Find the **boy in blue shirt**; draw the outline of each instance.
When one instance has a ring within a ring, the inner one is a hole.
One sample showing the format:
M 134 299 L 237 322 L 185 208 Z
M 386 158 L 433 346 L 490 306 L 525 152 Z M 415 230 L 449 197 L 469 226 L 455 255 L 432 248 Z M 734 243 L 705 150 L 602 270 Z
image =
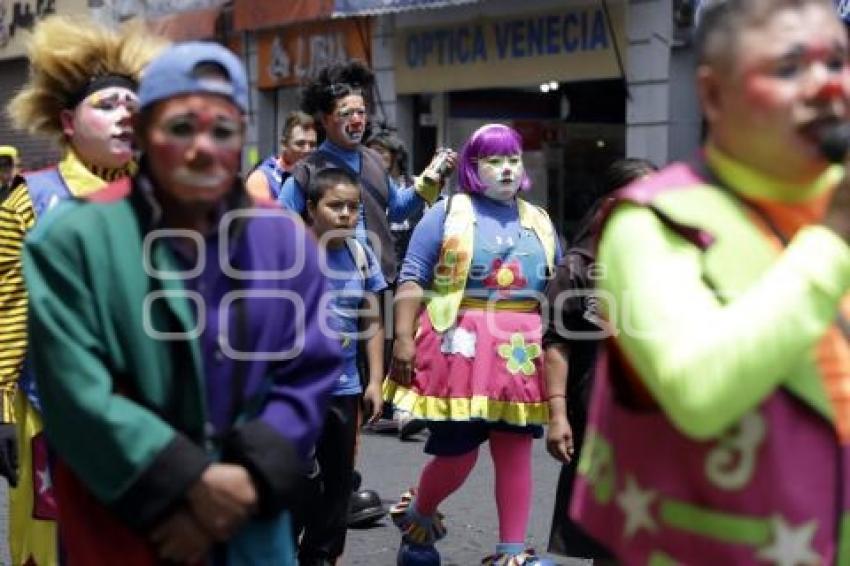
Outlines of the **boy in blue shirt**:
M 370 422 L 377 420 L 382 412 L 383 348 L 383 330 L 377 294 L 387 287 L 377 259 L 369 247 L 363 245 L 354 238 L 360 207 L 360 186 L 348 172 L 340 169 L 324 169 L 312 179 L 306 193 L 306 218 L 324 253 L 323 267 L 331 289 L 326 299 L 330 314 L 322 329 L 340 337 L 345 361 L 325 419 L 323 432 L 316 446 L 316 456 L 322 488 L 318 500 L 311 503 L 301 519 L 304 529 L 299 552 L 301 566 L 333 564 L 343 551 L 347 526 L 361 394 Z M 361 338 L 365 341 L 369 372 L 366 389 L 362 389 L 357 363 L 358 342 Z

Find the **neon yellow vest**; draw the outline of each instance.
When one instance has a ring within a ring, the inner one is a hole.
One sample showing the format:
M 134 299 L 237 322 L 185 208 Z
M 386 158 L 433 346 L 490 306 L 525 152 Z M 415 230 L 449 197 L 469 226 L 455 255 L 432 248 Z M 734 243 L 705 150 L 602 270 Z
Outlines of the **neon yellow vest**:
M 468 194 L 460 193 L 450 197 L 451 206 L 447 203 L 448 213 L 445 220 L 443 240 L 432 286 L 432 296 L 428 299 L 427 309 L 432 326 L 437 332 L 444 332 L 454 325 L 465 290 L 466 282 L 473 255 L 475 216 L 472 200 Z M 534 232 L 544 248 L 549 273 L 553 272 L 554 268 L 556 241 L 555 231 L 547 212 L 517 197 L 519 219 L 521 226 Z

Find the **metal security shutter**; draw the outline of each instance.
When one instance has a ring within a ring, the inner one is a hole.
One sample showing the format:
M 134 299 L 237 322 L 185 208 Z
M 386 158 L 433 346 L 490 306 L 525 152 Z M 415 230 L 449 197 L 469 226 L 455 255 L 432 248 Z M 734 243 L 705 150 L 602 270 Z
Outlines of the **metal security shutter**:
M 28 170 L 39 169 L 58 161 L 60 154 L 58 146 L 50 139 L 40 136 L 33 136 L 24 131 L 14 130 L 6 113 L 7 104 L 23 85 L 28 77 L 28 63 L 27 59 L 20 58 L 0 62 L 0 145 L 13 145 L 18 149 L 23 169 Z

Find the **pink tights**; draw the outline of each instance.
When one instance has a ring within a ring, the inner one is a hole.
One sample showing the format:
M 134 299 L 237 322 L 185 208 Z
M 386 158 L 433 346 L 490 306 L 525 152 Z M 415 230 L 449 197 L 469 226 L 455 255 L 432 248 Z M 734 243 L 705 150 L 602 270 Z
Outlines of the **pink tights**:
M 500 543 L 524 543 L 530 511 L 532 482 L 531 473 L 531 457 L 532 439 L 531 435 L 491 430 L 489 440 L 495 471 L 495 493 L 500 529 Z M 430 516 L 435 513 L 439 504 L 460 487 L 464 483 L 477 461 L 478 447 L 460 456 L 435 456 L 424 468 L 421 475 L 415 501 L 415 511 L 424 516 Z

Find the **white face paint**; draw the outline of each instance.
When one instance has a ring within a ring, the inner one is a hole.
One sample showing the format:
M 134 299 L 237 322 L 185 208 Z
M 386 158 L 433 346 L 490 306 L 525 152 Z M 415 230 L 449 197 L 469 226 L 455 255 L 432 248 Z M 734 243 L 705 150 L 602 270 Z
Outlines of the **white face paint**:
M 187 167 L 179 167 L 172 173 L 171 180 L 175 183 L 181 184 L 188 187 L 193 187 L 199 189 L 215 188 L 229 181 L 229 177 L 226 173 L 222 172 L 213 173 L 197 172 Z
M 352 130 L 353 131 L 346 131 L 346 135 L 347 135 L 352 144 L 359 144 L 363 138 L 364 132 L 360 131 L 356 131 Z
M 323 115 L 322 120 L 328 139 L 338 146 L 348 149 L 353 149 L 361 142 L 365 133 L 367 114 L 363 97 L 358 94 L 350 94 L 336 101 L 333 113 Z
M 110 168 L 119 168 L 124 166 L 133 158 L 133 135 L 131 118 L 138 110 L 139 105 L 137 95 L 127 88 L 114 86 L 101 89 L 89 95 L 72 110 L 63 111 L 63 130 L 75 152 L 87 164 Z
M 479 158 L 477 168 L 479 177 L 485 188 L 484 194 L 491 199 L 501 201 L 508 201 L 514 198 L 519 189 L 523 178 L 524 168 L 520 154 L 512 155 L 492 155 Z

